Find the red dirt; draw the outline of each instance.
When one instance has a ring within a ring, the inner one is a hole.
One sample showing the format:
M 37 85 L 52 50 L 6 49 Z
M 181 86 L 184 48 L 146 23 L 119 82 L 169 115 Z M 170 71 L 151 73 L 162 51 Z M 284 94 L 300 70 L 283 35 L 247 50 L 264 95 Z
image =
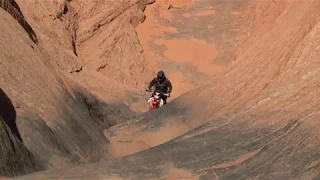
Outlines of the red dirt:
M 191 180 L 199 180 L 199 177 L 196 176 L 186 170 L 171 168 L 167 173 L 167 174 L 160 178 L 164 178 L 168 180 L 184 180 L 182 179 Z
M 216 12 L 213 10 L 208 10 L 200 12 L 196 15 L 199 16 L 207 16 L 212 15 Z
M 179 9 L 167 10 L 170 5 L 176 8 L 187 8 L 192 6 L 192 1 L 166 0 L 164 1 L 157 1 L 153 4 L 147 7 L 145 13 L 147 17 L 145 21 L 136 28 L 143 49 L 144 49 L 143 53 L 146 58 L 147 59 L 157 65 L 157 70 L 162 69 L 162 67 L 167 65 L 162 65 L 161 60 L 163 57 L 159 56 L 157 50 L 152 46 L 155 45 L 163 46 L 167 49 L 164 52 L 164 57 L 182 67 L 188 64 L 195 66 L 197 72 L 203 73 L 209 76 L 215 75 L 225 68 L 225 65 L 216 65 L 211 62 L 220 55 L 216 49 L 216 45 L 208 43 L 203 40 L 192 37 L 187 40 L 169 40 L 164 37 L 164 33 L 178 34 L 179 32 L 176 27 L 162 25 L 158 22 L 163 18 L 169 21 L 180 20 L 173 12 L 179 12 Z M 173 83 L 174 88 L 173 95 L 170 99 L 170 101 L 179 96 L 192 89 L 197 86 L 191 81 L 186 81 L 191 76 L 196 76 L 193 73 L 187 74 L 180 69 L 172 69 L 172 74 L 169 70 L 167 74 L 169 78 Z M 193 14 L 183 13 L 183 17 L 187 17 L 187 18 L 199 16 L 213 16 L 215 11 L 208 9 L 209 10 L 202 11 L 194 15 Z M 212 26 L 208 25 L 209 30 Z
M 271 74 L 272 68 L 268 69 L 261 69 L 260 79 L 255 81 L 247 80 L 254 77 L 246 75 L 259 71 L 254 71 L 258 67 L 254 67 L 247 72 L 247 67 L 251 67 L 251 62 L 254 62 L 253 57 L 258 58 L 246 52 L 246 51 L 251 50 L 245 47 L 251 46 L 253 50 L 257 48 L 255 42 L 259 42 L 256 35 L 252 35 L 238 51 L 238 55 L 240 58 L 229 70 L 216 77 L 214 82 L 204 87 L 202 91 L 199 89 L 193 92 L 194 95 L 190 97 L 190 93 L 188 94 L 190 99 L 179 99 L 178 103 L 185 107 L 189 104 L 194 110 L 197 109 L 198 111 L 194 117 L 196 121 L 210 117 L 218 117 L 232 110 L 246 106 L 248 99 L 264 87 L 273 87 L 264 83 L 270 81 L 266 79 Z M 178 63 L 187 62 L 191 62 L 200 69 L 203 68 L 207 68 L 202 71 L 208 73 L 215 68 L 208 66 L 209 58 L 217 56 L 215 51 L 207 52 L 210 50 L 214 50 L 215 45 L 211 47 L 201 41 L 197 40 L 179 41 L 181 40 L 166 40 L 158 37 L 153 40 L 155 44 L 164 45 L 167 47 L 163 54 L 170 60 L 175 61 Z M 282 3 L 276 6 L 272 4 L 267 4 L 261 3 L 261 8 L 269 5 L 274 8 L 267 17 L 260 17 L 269 23 L 256 25 L 252 32 L 261 37 L 267 32 L 271 34 L 273 32 L 270 25 L 277 20 L 275 14 L 285 8 L 286 6 Z M 163 141 L 173 139 L 169 137 L 172 133 L 167 136 L 163 136 L 161 141 L 153 140 L 149 134 L 145 137 L 149 137 L 154 144 L 142 143 L 145 144 L 139 148 L 143 149 L 148 146 L 153 147 L 156 143 L 161 144 Z M 251 108 L 257 108 L 266 102 L 268 102 L 268 98 L 262 99 L 255 105 L 247 105 Z M 172 76 L 173 81 L 180 82 L 185 80 L 185 77 L 181 77 L 180 73 L 174 73 L 179 75 Z M 256 121 L 251 125 L 261 126 L 261 124 L 271 123 L 273 124 L 277 122 L 273 121 Z M 248 92 L 242 95 L 239 91 L 247 84 L 252 84 L 250 88 L 246 87 Z M 193 53 L 198 53 L 198 56 L 203 57 L 200 62 L 193 58 Z M 185 85 L 186 86 L 178 86 L 180 92 L 185 94 L 184 87 L 190 87 Z M 211 131 L 216 128 L 213 127 L 202 132 L 198 132 L 201 134 Z M 233 105 L 227 106 L 223 106 L 223 103 L 229 102 Z M 266 63 L 270 65 L 268 62 L 263 62 L 261 57 L 257 59 L 263 64 Z M 262 51 L 263 47 L 263 43 L 261 43 L 258 51 Z M 232 12 L 231 15 L 240 15 L 240 12 Z M 180 134 L 176 131 L 175 131 L 175 137 Z M 246 37 L 238 37 L 238 39 L 246 39 Z M 183 127 L 179 131 L 186 132 Z M 235 83 L 232 85 L 227 85 L 231 82 Z M 268 70 L 269 71 L 268 75 L 264 72 Z M 276 56 L 276 54 L 270 54 L 270 56 Z M 290 116 L 282 118 L 290 119 Z M 118 130 L 119 134 L 121 134 L 122 130 Z M 202 112 L 207 110 L 208 114 Z M 152 132 L 150 133 L 158 134 L 158 132 Z M 247 59 L 245 58 L 253 60 L 251 61 L 245 60 Z M 237 96 L 238 92 L 242 96 Z M 200 104 L 204 106 L 196 107 Z M 207 98 L 212 96 L 216 98 Z M 281 122 L 285 124 L 286 120 Z M 271 108 L 272 104 L 267 107 Z M 215 108 L 215 112 L 211 110 Z M 140 139 L 136 137 L 132 139 Z M 261 12 L 258 9 L 257 13 Z M 205 105 L 201 103 L 206 102 Z M 290 8 L 289 4 L 287 8 Z M 238 82 L 244 82 L 242 84 Z M 216 109 L 220 106 L 220 109 Z M 215 80 L 220 78 L 220 80 Z
M 159 130 L 150 132 L 150 131 L 143 132 L 140 128 L 131 127 L 134 125 L 129 125 L 121 127 L 115 131 L 120 134 L 115 136 L 110 136 L 108 130 L 104 132 L 105 136 L 107 137 L 110 142 L 111 146 L 109 148 L 111 155 L 115 157 L 121 157 L 136 153 L 137 152 L 148 149 L 155 146 L 163 143 L 171 139 L 173 139 L 184 133 L 189 131 L 199 124 L 186 124 L 185 126 L 177 123 L 178 124 L 171 124 L 160 128 Z
M 26 23 L 20 14 L 3 5 L 13 0 L 0 0 L 2 9 L 0 19 L 1 58 L 0 69 L 1 100 L 8 96 L 9 100 L 0 109 L 13 108 L 10 116 L 2 109 L 0 116 L 1 155 L 0 160 L 7 163 L 0 170 L 10 176 L 29 173 L 38 170 L 36 164 L 50 170 L 19 177 L 16 179 L 82 179 L 265 179 L 308 179 L 317 178 L 319 174 L 320 124 L 319 120 L 320 68 L 319 34 L 320 0 L 300 1 L 280 0 L 268 1 L 254 1 L 158 0 L 144 10 L 147 17 L 144 22 L 143 9 L 152 0 L 94 1 L 61 1 L 54 3 L 47 1 L 30 2 L 26 1 L 18 2 L 27 21 L 31 24 L 39 39 L 38 45 L 32 42 L 25 30 Z M 100 125 L 118 117 L 117 123 L 125 121 L 125 115 L 116 110 L 107 112 L 109 105 L 124 103 L 136 111 L 147 110 L 145 100 L 150 94 L 141 92 L 159 69 L 164 69 L 174 86 L 170 103 L 164 107 L 132 118 L 128 122 L 104 129 Z M 65 5 L 69 11 L 60 20 L 54 18 L 55 11 L 61 11 Z M 8 122 L 16 124 L 21 141 Z

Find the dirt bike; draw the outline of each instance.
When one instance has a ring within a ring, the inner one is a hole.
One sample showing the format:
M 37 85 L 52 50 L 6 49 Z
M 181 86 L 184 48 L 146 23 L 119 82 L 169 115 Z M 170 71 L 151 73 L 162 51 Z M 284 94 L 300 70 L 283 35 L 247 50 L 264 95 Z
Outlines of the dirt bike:
M 159 108 L 163 106 L 164 102 L 163 104 L 163 100 L 162 98 L 163 96 L 167 96 L 168 98 L 169 94 L 165 93 L 155 92 L 152 97 L 148 100 L 148 104 L 150 105 L 149 107 L 149 111 L 151 111 L 153 109 Z M 150 90 L 149 92 L 151 92 Z

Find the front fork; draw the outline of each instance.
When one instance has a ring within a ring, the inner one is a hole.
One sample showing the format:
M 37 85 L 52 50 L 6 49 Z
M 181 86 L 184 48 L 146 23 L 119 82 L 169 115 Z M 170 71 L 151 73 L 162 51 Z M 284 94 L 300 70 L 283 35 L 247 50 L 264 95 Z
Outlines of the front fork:
M 158 108 L 159 101 L 156 101 L 152 100 L 151 102 L 152 106 L 149 106 L 149 110 L 150 112 L 153 108 L 154 109 Z

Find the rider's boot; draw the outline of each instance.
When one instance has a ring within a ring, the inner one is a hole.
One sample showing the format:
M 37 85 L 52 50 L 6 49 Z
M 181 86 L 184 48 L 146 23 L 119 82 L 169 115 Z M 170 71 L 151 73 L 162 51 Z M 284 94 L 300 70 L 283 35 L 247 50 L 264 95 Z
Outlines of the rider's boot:
M 163 105 L 166 105 L 167 103 L 167 99 L 166 98 L 161 100 L 163 100 Z

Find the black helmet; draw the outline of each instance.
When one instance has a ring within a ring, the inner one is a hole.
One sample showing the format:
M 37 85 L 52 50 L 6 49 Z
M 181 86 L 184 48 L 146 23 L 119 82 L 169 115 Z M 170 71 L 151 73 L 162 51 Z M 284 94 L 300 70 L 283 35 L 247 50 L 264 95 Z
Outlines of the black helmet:
M 157 79 L 161 82 L 163 82 L 165 78 L 165 75 L 163 71 L 159 71 L 157 74 Z

